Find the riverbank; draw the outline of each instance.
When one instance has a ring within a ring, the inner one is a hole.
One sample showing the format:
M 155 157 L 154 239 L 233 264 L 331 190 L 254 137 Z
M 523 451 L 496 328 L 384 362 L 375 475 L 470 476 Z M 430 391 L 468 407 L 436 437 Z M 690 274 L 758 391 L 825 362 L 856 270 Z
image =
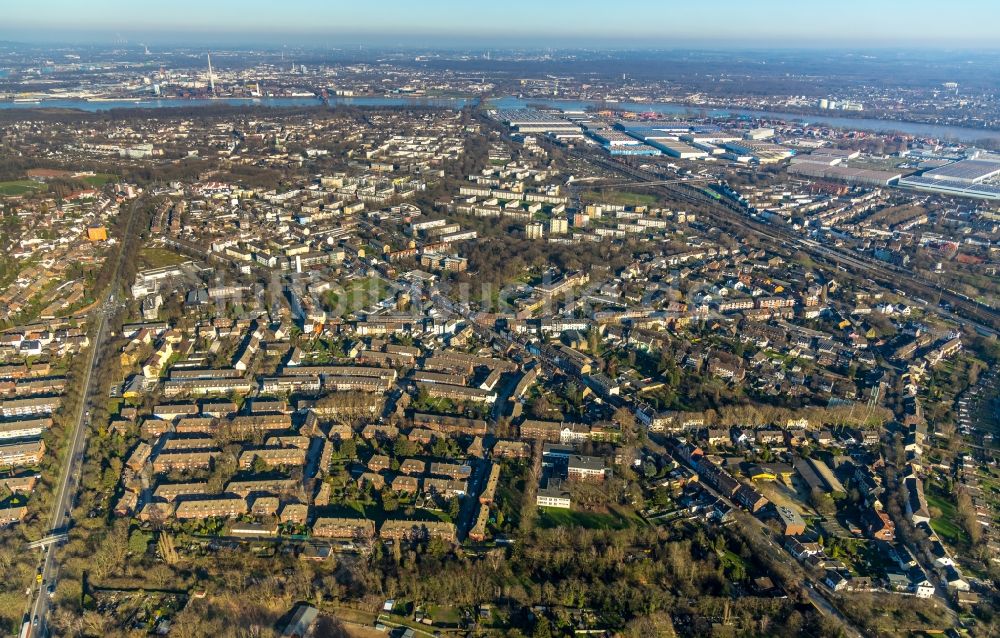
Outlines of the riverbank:
M 719 118 L 741 117 L 803 123 L 841 129 L 849 129 L 880 133 L 900 133 L 914 137 L 954 141 L 969 144 L 981 143 L 987 140 L 1000 145 L 1000 131 L 862 117 L 834 116 L 809 116 L 801 113 L 722 108 L 708 108 L 671 103 L 607 103 L 586 100 L 534 99 L 509 96 L 485 99 L 488 106 L 509 109 L 524 108 L 530 105 L 541 105 L 551 108 L 580 111 L 607 108 L 620 111 L 644 112 L 693 117 L 703 114 L 708 117 Z M 0 102 L 0 110 L 22 109 L 26 110 L 49 111 L 53 109 L 98 112 L 116 109 L 142 109 L 183 108 L 226 105 L 236 107 L 267 107 L 271 108 L 337 106 L 381 107 L 420 106 L 457 109 L 480 102 L 479 97 L 416 97 L 394 96 L 350 97 L 333 96 L 324 101 L 314 97 L 208 98 L 176 99 L 162 98 L 150 100 L 107 100 L 98 102 L 80 99 L 43 100 L 39 103 Z

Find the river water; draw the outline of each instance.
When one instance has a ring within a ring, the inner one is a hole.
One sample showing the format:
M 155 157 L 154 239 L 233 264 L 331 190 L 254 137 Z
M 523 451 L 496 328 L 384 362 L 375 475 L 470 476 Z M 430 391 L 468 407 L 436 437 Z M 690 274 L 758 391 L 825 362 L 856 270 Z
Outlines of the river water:
M 711 117 L 728 117 L 739 116 L 800 122 L 833 127 L 874 132 L 898 132 L 918 137 L 952 140 L 967 143 L 973 143 L 987 139 L 1000 142 L 1000 131 L 869 118 L 854 118 L 822 115 L 818 116 L 772 111 L 759 111 L 740 109 L 707 109 L 667 103 L 608 103 L 607 108 L 639 112 L 652 112 L 674 115 L 698 115 L 704 113 Z M 95 101 L 80 99 L 57 99 L 29 102 L 0 101 L 0 109 L 18 109 L 35 108 L 70 109 L 92 112 L 123 108 L 169 108 L 216 105 L 284 107 L 316 106 L 320 102 L 314 97 L 265 97 L 248 99 L 228 98 L 206 99 L 202 98 L 188 99 L 111 100 Z M 378 106 L 427 106 L 459 109 L 477 99 L 473 98 L 424 98 L 382 96 L 378 97 L 330 97 L 329 105 Z M 489 104 L 499 108 L 520 108 L 530 105 L 540 105 L 567 110 L 582 110 L 599 106 L 599 102 L 550 99 L 525 99 L 514 97 L 490 99 Z

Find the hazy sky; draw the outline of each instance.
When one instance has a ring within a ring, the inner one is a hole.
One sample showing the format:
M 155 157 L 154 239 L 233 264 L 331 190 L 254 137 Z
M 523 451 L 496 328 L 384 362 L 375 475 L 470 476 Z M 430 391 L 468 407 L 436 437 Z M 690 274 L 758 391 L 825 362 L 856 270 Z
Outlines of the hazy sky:
M 367 42 L 381 44 L 457 44 L 563 46 L 637 45 L 669 48 L 693 45 L 799 47 L 923 45 L 970 48 L 999 48 L 1000 0 L 682 0 L 633 0 L 629 2 L 582 0 L 34 0 L 4 0 L 0 39 L 24 41 L 106 42 L 117 38 L 154 43 L 328 44 Z

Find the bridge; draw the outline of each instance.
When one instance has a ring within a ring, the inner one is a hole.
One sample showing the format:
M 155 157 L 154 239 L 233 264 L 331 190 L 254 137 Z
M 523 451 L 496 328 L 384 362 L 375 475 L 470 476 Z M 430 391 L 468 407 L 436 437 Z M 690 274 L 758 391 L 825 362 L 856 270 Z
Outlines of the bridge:
M 27 545 L 28 549 L 35 549 L 44 547 L 67 540 L 69 536 L 67 532 L 51 533 L 47 536 L 32 542 Z
M 573 187 L 582 188 L 584 187 L 596 190 L 630 187 L 641 187 L 658 186 L 694 182 L 718 181 L 715 177 L 689 177 L 687 178 L 650 181 L 635 181 L 613 182 L 609 183 L 605 180 L 591 181 L 576 180 L 567 185 Z

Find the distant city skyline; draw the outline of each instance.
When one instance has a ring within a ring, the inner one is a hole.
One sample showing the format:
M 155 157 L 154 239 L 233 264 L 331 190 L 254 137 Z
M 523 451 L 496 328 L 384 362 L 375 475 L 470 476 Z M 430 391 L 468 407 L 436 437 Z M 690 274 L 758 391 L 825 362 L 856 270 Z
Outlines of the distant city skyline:
M 368 42 L 380 46 L 485 46 L 673 48 L 695 46 L 718 48 L 748 47 L 803 48 L 935 46 L 949 48 L 999 47 L 995 26 L 1000 23 L 1000 4 L 989 0 L 956 0 L 945 5 L 927 0 L 844 0 L 826 5 L 784 0 L 718 0 L 708 3 L 677 3 L 666 0 L 639 0 L 626 4 L 576 0 L 511 0 L 489 3 L 474 3 L 463 0 L 387 0 L 366 3 L 289 0 L 279 3 L 267 0 L 174 0 L 166 4 L 119 0 L 42 0 L 32 3 L 12 3 L 4 8 L 0 40 L 47 43 L 106 43 L 125 41 L 165 45 L 173 44 L 345 46 Z

